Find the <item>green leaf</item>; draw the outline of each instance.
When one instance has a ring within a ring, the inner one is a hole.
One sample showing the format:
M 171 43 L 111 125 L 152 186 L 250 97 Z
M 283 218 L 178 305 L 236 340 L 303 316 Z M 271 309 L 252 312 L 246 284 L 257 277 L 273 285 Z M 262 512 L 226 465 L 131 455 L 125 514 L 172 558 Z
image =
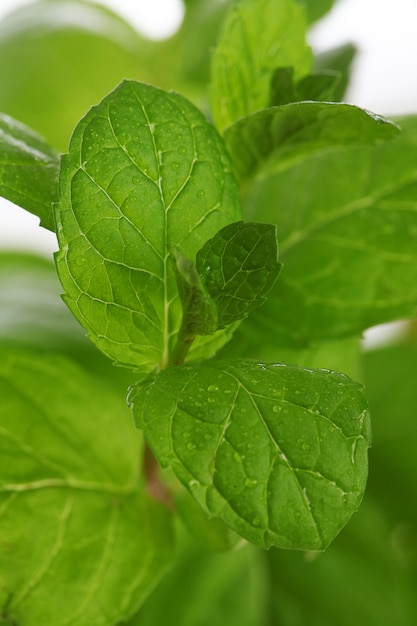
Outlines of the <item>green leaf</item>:
M 282 165 L 279 161 L 252 185 L 246 197 L 244 211 L 246 218 L 277 224 L 280 241 L 280 256 L 286 268 L 264 306 L 253 314 L 246 323 L 254 328 L 269 320 L 269 325 L 273 324 L 275 345 L 306 346 L 311 342 L 361 334 L 367 327 L 413 315 L 417 304 L 417 217 L 416 206 L 417 118 L 401 119 L 402 131 L 393 141 L 373 146 L 345 146 L 321 151 L 301 161 Z
M 124 368 L 115 368 L 108 359 L 88 341 L 82 328 L 76 321 L 59 296 L 61 290 L 54 264 L 45 258 L 29 253 L 1 252 L 0 257 L 0 346 L 10 348 L 30 348 L 47 354 L 52 352 L 69 355 L 109 384 L 116 387 L 123 395 L 127 387 L 135 381 L 132 374 Z
M 348 43 L 317 55 L 314 63 L 316 71 L 330 71 L 337 72 L 339 76 L 339 80 L 335 90 L 333 99 L 337 101 L 342 101 L 349 83 L 352 68 L 352 64 L 355 58 L 357 52 L 357 48 L 352 43 Z
M 304 77 L 297 83 L 297 93 L 299 101 L 334 101 L 338 99 L 335 96 L 341 76 L 340 73 L 330 70 L 324 70 L 320 72 L 315 72 Z
M 289 103 L 305 101 L 328 101 L 332 100 L 340 78 L 340 74 L 330 70 L 326 70 L 305 76 L 296 83 L 294 80 L 294 69 L 291 67 L 282 67 L 275 70 L 272 77 L 271 84 L 270 106 L 281 106 Z
M 316 102 L 299 102 L 262 110 L 239 120 L 226 130 L 224 137 L 227 148 L 232 158 L 235 171 L 240 181 L 244 181 L 255 176 L 259 168 L 264 168 L 258 175 L 263 178 L 270 175 L 270 170 L 290 169 L 294 164 L 307 158 L 309 154 L 330 147 L 373 142 L 391 138 L 398 134 L 398 127 L 385 118 L 348 104 Z M 270 199 L 271 213 L 276 205 L 275 199 L 272 195 Z
M 216 305 L 205 287 L 197 270 L 195 263 L 182 255 L 178 251 L 174 251 L 171 255 L 173 260 L 178 289 L 182 305 L 183 315 L 182 323 L 179 332 L 178 337 L 180 341 L 194 340 L 197 335 L 212 335 L 217 329 L 217 323 L 218 315 Z
M 281 268 L 278 258 L 278 249 L 276 229 L 273 225 L 241 221 L 230 224 L 223 228 L 198 251 L 196 259 L 197 269 L 208 292 L 216 305 L 218 314 L 217 328 L 220 329 L 244 318 L 265 301 L 277 278 Z
M 0 195 L 39 217 L 42 225 L 52 231 L 55 230 L 52 205 L 58 198 L 59 155 L 49 147 L 45 140 L 23 124 L 4 114 L 0 114 Z
M 218 44 L 213 54 L 212 69 L 211 104 L 213 116 L 216 124 L 221 131 L 241 117 L 248 115 L 269 105 L 271 80 L 273 73 L 277 67 L 293 66 L 296 79 L 308 73 L 311 65 L 311 52 L 305 41 L 306 25 L 302 8 L 293 0 L 282 0 L 278 3 L 274 0 L 243 0 L 233 6 L 225 21 Z
M 296 626 L 349 626 L 353 624 L 365 624 L 369 626 L 408 626 L 415 623 L 417 617 L 415 551 L 412 542 L 412 534 L 409 539 L 409 564 L 402 560 L 396 544 L 402 528 L 388 522 L 383 498 L 378 502 L 368 496 L 368 487 L 367 494 L 359 512 L 324 554 L 312 553 L 305 555 L 294 552 L 271 549 L 265 556 L 269 563 L 271 593 L 269 600 L 269 624 L 290 624 Z M 394 485 L 391 478 L 385 486 L 389 488 Z M 414 521 L 407 528 L 415 528 Z M 378 471 L 374 466 L 372 474 Z
M 0 56 L 3 62 L 0 66 L 0 110 L 22 121 L 45 137 L 50 144 L 60 151 L 67 150 L 69 137 L 75 124 L 94 102 L 98 101 L 111 89 L 126 76 L 152 82 L 158 82 L 158 69 L 153 62 L 153 52 L 159 45 L 145 40 L 127 23 L 121 18 L 104 7 L 92 2 L 69 0 L 54 2 L 44 0 L 27 4 L 10 14 L 0 22 Z
M 268 576 L 267 566 L 260 551 L 251 546 L 246 546 L 242 549 L 220 554 L 209 552 L 202 547 L 189 546 L 179 556 L 174 566 L 134 618 L 128 622 L 128 626 L 160 626 L 166 622 L 169 614 L 169 626 L 268 626 L 267 611 Z
M 188 366 L 167 369 L 132 390 L 129 398 L 138 426 L 143 429 L 150 446 L 163 467 L 170 466 L 207 513 L 219 518 L 246 539 L 262 547 L 276 546 L 304 550 L 326 548 L 357 508 L 363 496 L 367 473 L 367 451 L 369 444 L 369 420 L 365 401 L 357 384 L 341 374 L 324 370 L 310 370 L 279 364 L 260 364 L 249 361 L 223 361 L 195 368 Z
M 0 604 L 4 609 L 3 618 L 19 624 L 52 626 L 70 622 L 79 626 L 110 626 L 134 613 L 166 567 L 171 555 L 171 537 L 168 514 L 162 507 L 150 501 L 146 495 L 139 474 L 141 443 L 121 396 L 66 359 L 27 352 L 2 350 L 0 364 L 0 382 L 2 402 L 0 410 L 0 550 L 2 557 L 0 568 Z
M 79 123 L 72 137 L 69 155 L 63 158 L 61 173 L 61 201 L 56 215 L 60 248 L 56 266 L 65 291 L 64 299 L 76 317 L 87 330 L 90 337 L 103 352 L 116 361 L 138 369 L 149 370 L 167 363 L 181 323 L 182 309 L 169 251 L 176 247 L 185 257 L 193 258 L 200 247 L 224 225 L 240 217 L 238 192 L 226 151 L 215 130 L 195 107 L 181 96 L 133 81 L 125 81 L 112 92 Z M 228 339 L 227 332 L 194 341 L 191 351 L 193 358 L 208 357 Z
M 314 22 L 321 18 L 327 13 L 328 13 L 333 6 L 336 2 L 336 0 L 298 0 L 300 3 L 305 5 L 306 11 L 308 18 L 309 23 Z

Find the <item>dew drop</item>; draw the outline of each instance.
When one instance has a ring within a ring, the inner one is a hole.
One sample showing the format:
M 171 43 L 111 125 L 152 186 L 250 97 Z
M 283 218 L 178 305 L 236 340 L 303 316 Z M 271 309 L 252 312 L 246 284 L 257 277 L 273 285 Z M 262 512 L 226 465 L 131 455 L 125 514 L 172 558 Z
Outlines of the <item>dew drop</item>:
M 171 165 L 171 169 L 175 171 L 179 169 L 179 167 L 180 167 L 178 162 L 172 162 Z
M 219 390 L 218 386 L 214 385 L 210 385 L 207 389 L 208 392 L 214 392 Z
M 190 442 L 190 443 L 187 444 L 187 449 L 191 451 L 194 451 L 196 448 L 195 444 L 194 444 Z
M 197 198 L 201 198 L 205 196 L 205 191 L 201 189 L 199 191 L 198 189 L 196 196 L 197 194 Z
M 183 155 L 184 154 L 186 153 L 186 147 L 184 146 L 180 146 L 178 149 L 179 154 Z
M 278 405 L 274 405 L 272 408 L 272 411 L 275 413 L 280 413 L 282 409 L 282 407 Z
M 136 185 L 140 183 L 140 178 L 138 176 L 134 176 L 132 179 L 132 183 Z

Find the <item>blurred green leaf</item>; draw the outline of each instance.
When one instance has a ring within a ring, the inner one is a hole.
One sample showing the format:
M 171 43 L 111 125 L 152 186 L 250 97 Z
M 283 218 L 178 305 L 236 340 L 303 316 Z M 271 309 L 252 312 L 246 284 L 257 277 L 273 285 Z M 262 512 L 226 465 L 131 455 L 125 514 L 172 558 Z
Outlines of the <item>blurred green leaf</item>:
M 270 585 L 270 626 L 351 626 L 356 623 L 368 626 L 409 626 L 417 620 L 417 604 L 415 591 L 417 582 L 416 568 L 406 564 L 400 557 L 395 543 L 396 529 L 387 522 L 383 497 L 378 503 L 367 495 L 359 511 L 332 545 L 323 554 L 311 553 L 302 554 L 273 549 L 265 555 L 269 565 Z
M 107 9 L 95 3 L 81 0 L 61 0 L 57 2 L 41 0 L 17 9 L 0 22 L 0 110 L 20 120 L 41 134 L 56 149 L 65 151 L 73 128 L 81 116 L 96 102 L 125 77 L 138 78 L 151 82 L 158 82 L 152 60 L 152 51 L 157 45 L 142 38 L 132 27 Z
M 310 23 L 314 22 L 321 18 L 327 13 L 328 13 L 336 2 L 336 0 L 297 0 L 305 5 L 307 16 Z
M 273 73 L 277 67 L 293 66 L 296 80 L 309 72 L 311 65 L 311 52 L 305 41 L 306 28 L 303 11 L 294 0 L 282 0 L 278 3 L 274 0 L 244 0 L 233 5 L 225 20 L 216 49 L 214 50 L 212 64 L 211 105 L 214 121 L 221 132 L 238 119 L 268 106 L 270 101 L 270 86 Z
M 79 626 L 110 626 L 134 613 L 165 570 L 171 555 L 171 537 L 169 516 L 166 510 L 147 499 L 140 474 L 141 442 L 122 397 L 67 359 L 31 352 L 2 349 L 0 363 L 0 382 L 2 402 L 0 410 L 0 551 L 2 555 L 0 567 L 0 601 L 4 619 L 27 625 L 70 623 Z
M 290 67 L 282 67 L 275 70 L 272 77 L 271 86 L 270 106 L 279 106 L 294 102 L 311 101 L 330 101 L 334 100 L 334 96 L 340 77 L 339 73 L 329 70 L 325 70 L 308 75 L 302 78 L 296 83 L 294 80 L 294 68 Z
M 352 69 L 352 65 L 357 52 L 357 48 L 352 43 L 348 43 L 320 54 L 315 57 L 314 66 L 317 71 L 332 71 L 337 72 L 339 76 L 339 80 L 336 86 L 333 96 L 335 101 L 340 101 L 344 99 L 345 93 L 349 83 Z
M 143 429 L 146 439 L 162 467 L 170 467 L 207 513 L 221 520 L 237 533 L 260 547 L 274 546 L 296 549 L 325 549 L 357 509 L 363 496 L 367 474 L 367 452 L 370 436 L 369 414 L 358 384 L 341 374 L 324 370 L 309 370 L 285 365 L 239 360 L 203 364 L 199 367 L 183 367 L 168 368 L 133 388 L 129 398 L 138 427 Z
M 412 315 L 417 305 L 417 214 L 416 207 L 417 117 L 401 119 L 402 132 L 392 141 L 372 146 L 341 146 L 321 151 L 298 162 L 271 161 L 268 172 L 264 170 L 249 190 L 245 199 L 244 218 L 277 224 L 284 269 L 267 302 L 246 321 L 247 327 L 261 325 L 265 319 L 274 320 L 276 345 L 306 346 L 311 342 L 351 335 L 360 335 L 364 329 L 376 324 Z
M 270 626 L 267 617 L 268 578 L 266 565 L 260 552 L 251 546 L 228 553 L 217 554 L 196 546 L 189 546 L 178 558 L 173 568 L 165 577 L 134 618 L 126 626 L 160 626 L 166 622 L 169 615 L 169 626 Z
M 58 187 L 59 157 L 42 138 L 26 126 L 6 115 L 0 113 L 0 195 L 39 217 L 41 225 L 50 230 L 55 231 L 52 203 L 58 201 Z
M 61 288 L 53 262 L 31 253 L 15 253 L 1 252 L 0 257 L 0 345 L 9 349 L 31 348 L 46 354 L 59 352 L 70 356 L 88 368 L 90 372 L 118 389 L 121 394 L 121 398 L 125 397 L 127 387 L 134 382 L 132 375 L 127 369 L 114 367 L 85 337 L 85 333 L 60 298 Z
M 311 152 L 321 151 L 327 148 L 352 144 L 373 143 L 379 140 L 389 139 L 398 134 L 398 127 L 388 120 L 352 105 L 335 103 L 313 102 L 298 102 L 262 110 L 242 118 L 226 129 L 224 136 L 226 146 L 232 158 L 234 169 L 240 181 L 244 182 L 257 174 L 261 180 L 286 168 L 286 176 L 296 163 L 307 158 Z M 275 205 L 272 195 L 270 213 Z M 260 208 L 259 213 L 264 219 Z

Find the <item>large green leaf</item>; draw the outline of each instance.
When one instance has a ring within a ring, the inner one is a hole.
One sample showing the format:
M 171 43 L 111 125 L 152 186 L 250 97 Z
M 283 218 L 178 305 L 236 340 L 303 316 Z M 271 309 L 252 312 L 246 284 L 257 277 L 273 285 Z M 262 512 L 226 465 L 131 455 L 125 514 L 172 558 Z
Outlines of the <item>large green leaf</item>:
M 268 106 L 270 102 L 270 89 L 272 76 L 277 67 L 293 66 L 296 78 L 307 74 L 311 65 L 311 53 L 305 42 L 306 25 L 302 8 L 293 0 L 244 0 L 234 5 L 226 18 L 212 61 L 211 105 L 214 120 L 221 131 L 241 117 Z
M 63 0 L 56 2 L 42 0 L 21 7 L 0 22 L 0 110 L 24 122 L 39 132 L 58 150 L 65 151 L 74 125 L 93 103 L 98 101 L 124 77 L 136 78 L 151 82 L 158 82 L 156 67 L 153 62 L 152 51 L 159 46 L 145 40 L 130 26 L 114 13 L 95 3 L 82 0 Z
M 240 535 L 260 546 L 275 546 L 298 549 L 325 549 L 358 507 L 363 495 L 367 473 L 367 449 L 369 445 L 369 420 L 364 399 L 357 383 L 340 374 L 324 370 L 310 370 L 279 364 L 261 364 L 250 361 L 221 361 L 195 368 L 188 366 L 170 368 L 135 387 L 129 397 L 137 421 L 162 466 L 170 466 L 208 514 L 218 517 Z
M 354 106 L 346 104 L 318 102 L 296 102 L 259 111 L 237 121 L 225 131 L 224 139 L 238 177 L 242 182 L 255 176 L 260 167 L 265 168 L 258 174 L 263 178 L 271 169 L 275 172 L 285 168 L 294 167 L 294 163 L 305 160 L 310 153 L 339 145 L 365 143 L 392 138 L 398 133 L 398 126 L 381 117 Z
M 250 333 L 249 327 L 269 327 L 276 345 L 305 345 L 312 341 L 359 334 L 369 326 L 412 315 L 417 307 L 417 209 L 416 200 L 417 118 L 401 119 L 403 130 L 394 140 L 375 146 L 348 146 L 325 150 L 295 163 L 277 161 L 261 174 L 249 190 L 245 200 L 244 212 L 246 218 L 277 224 L 280 243 L 280 254 L 284 269 L 266 304 L 248 317 L 246 332 Z
M 159 578 L 170 557 L 170 533 L 168 515 L 162 507 L 151 502 L 146 495 L 139 473 L 141 444 L 122 397 L 67 360 L 28 352 L 2 350 L 0 364 L 1 405 L 0 410 L 0 553 L 0 604 L 3 610 L 2 618 L 17 624 L 54 626 L 70 623 L 76 626 L 110 626 L 134 613 Z
M 58 271 L 65 290 L 65 300 L 97 346 L 114 360 L 139 369 L 149 369 L 167 364 L 181 321 L 181 306 L 169 251 L 176 247 L 185 256 L 192 259 L 200 247 L 223 226 L 239 218 L 240 211 L 237 188 L 226 151 L 215 130 L 195 107 L 181 96 L 140 83 L 125 81 L 110 94 L 79 123 L 72 138 L 69 155 L 63 158 L 61 174 L 61 201 L 57 211 L 58 235 L 60 251 L 57 257 Z M 227 340 L 227 332 L 194 341 L 192 353 L 196 359 L 209 355 Z
M 42 138 L 26 126 L 6 115 L 0 113 L 0 195 L 38 216 L 41 221 L 41 225 L 53 231 L 55 230 L 52 203 L 58 201 L 58 185 L 59 157 Z

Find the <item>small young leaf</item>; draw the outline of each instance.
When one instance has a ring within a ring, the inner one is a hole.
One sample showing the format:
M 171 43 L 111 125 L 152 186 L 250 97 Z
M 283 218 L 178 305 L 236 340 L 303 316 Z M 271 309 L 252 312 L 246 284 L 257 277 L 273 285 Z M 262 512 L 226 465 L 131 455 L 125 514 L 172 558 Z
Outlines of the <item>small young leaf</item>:
M 307 75 L 295 83 L 294 78 L 294 71 L 292 67 L 284 67 L 282 68 L 277 68 L 273 74 L 271 84 L 271 90 L 269 106 L 281 106 L 290 103 L 305 101 L 328 101 L 333 100 L 341 75 L 337 72 L 326 70 Z
M 194 262 L 180 254 L 177 250 L 171 254 L 173 260 L 175 273 L 177 280 L 179 295 L 181 300 L 183 312 L 183 319 L 178 336 L 181 341 L 186 341 L 194 338 L 198 335 L 211 335 L 218 329 L 217 322 L 218 317 L 216 305 L 207 290 L 203 284 Z
M 190 102 L 179 95 L 133 81 L 124 81 L 79 123 L 72 137 L 69 154 L 62 160 L 60 204 L 56 212 L 60 250 L 56 260 L 59 275 L 65 290 L 65 301 L 99 348 L 116 362 L 147 371 L 167 363 L 181 323 L 182 312 L 173 265 L 170 260 L 170 250 L 177 248 L 186 258 L 194 258 L 198 249 L 223 226 L 240 217 L 239 195 L 226 150 L 216 131 Z M 208 357 L 228 339 L 224 332 L 194 342 L 191 350 L 196 358 Z
M 308 22 L 311 23 L 316 21 L 321 18 L 327 13 L 328 13 L 334 4 L 335 4 L 336 0 L 296 0 L 305 5 L 308 18 Z
M 366 404 L 358 384 L 341 374 L 325 370 L 311 370 L 277 364 L 260 364 L 249 361 L 221 361 L 199 367 L 186 366 L 167 369 L 152 379 L 133 388 L 130 397 L 135 418 L 162 466 L 170 466 L 207 513 L 220 518 L 236 532 L 259 546 L 321 550 L 327 547 L 360 504 L 365 489 L 370 427 Z
M 271 77 L 277 67 L 294 67 L 296 80 L 309 72 L 311 65 L 311 52 L 305 41 L 306 26 L 303 9 L 293 0 L 243 0 L 234 5 L 226 18 L 212 62 L 212 75 L 211 102 L 213 117 L 218 128 L 222 131 L 239 118 L 269 106 Z
M 284 168 L 287 162 L 293 164 L 306 158 L 310 153 L 337 145 L 364 144 L 392 138 L 400 131 L 391 121 L 349 104 L 314 102 L 298 102 L 259 111 L 239 120 L 226 130 L 224 137 L 226 145 L 233 162 L 235 173 L 242 182 L 254 177 L 261 166 L 269 171 L 271 166 L 275 169 Z M 275 207 L 275 202 L 271 197 L 271 205 Z M 262 170 L 262 176 L 267 175 Z
M 218 314 L 217 328 L 221 329 L 239 320 L 243 319 L 253 310 L 261 305 L 266 299 L 278 276 L 281 266 L 278 260 L 278 249 L 276 229 L 273 225 L 243 222 L 231 223 L 222 229 L 198 251 L 196 259 L 197 269 L 208 292 L 216 305 Z
M 304 77 L 297 83 L 297 101 L 337 101 L 336 94 L 341 77 L 341 73 L 330 70 L 324 70 L 320 72 L 315 72 Z
M 315 58 L 315 71 L 335 71 L 340 77 L 334 93 L 334 101 L 343 101 L 350 79 L 352 64 L 355 58 L 358 49 L 351 43 L 347 43 L 320 54 Z
M 4 114 L 0 114 L 0 195 L 39 217 L 41 225 L 51 231 L 55 231 L 52 203 L 58 201 L 58 186 L 59 156 L 46 142 L 45 140 L 25 125 Z
M 171 551 L 170 519 L 166 510 L 147 498 L 140 474 L 141 442 L 122 397 L 109 386 L 98 381 L 67 359 L 14 350 L 1 350 L 0 369 L 0 508 L 0 607 L 6 607 L 10 622 L 29 626 L 67 624 L 82 626 L 111 626 L 132 615 L 163 573 L 170 559 Z

